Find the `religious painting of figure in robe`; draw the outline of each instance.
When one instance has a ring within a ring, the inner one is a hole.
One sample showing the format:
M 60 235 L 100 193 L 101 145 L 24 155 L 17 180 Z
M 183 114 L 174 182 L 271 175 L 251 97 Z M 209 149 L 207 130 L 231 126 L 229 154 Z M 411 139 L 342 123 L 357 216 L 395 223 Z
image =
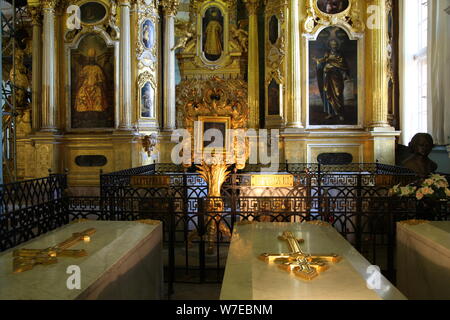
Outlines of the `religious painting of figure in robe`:
M 142 87 L 141 92 L 141 117 L 146 118 L 155 118 L 154 98 L 155 92 L 150 82 L 148 82 Z
M 107 11 L 103 4 L 102 4 L 98 2 L 86 2 L 80 6 L 80 9 L 81 21 L 86 24 L 93 24 L 98 23 L 104 19 L 107 14 Z
M 330 14 L 337 14 L 344 11 L 345 10 L 349 7 L 349 0 L 317 0 L 317 5 L 320 10 L 325 13 Z
M 144 46 L 147 49 L 152 49 L 155 43 L 155 29 L 154 25 L 152 21 L 147 19 L 148 20 L 145 20 L 142 26 L 142 42 Z
M 215 7 L 210 7 L 205 13 L 203 20 L 203 51 L 207 60 L 212 61 L 217 61 L 221 56 L 223 51 L 224 43 L 223 35 L 224 31 L 224 19 L 222 14 L 219 8 Z
M 107 47 L 103 39 L 96 35 L 88 35 L 83 38 L 80 43 L 78 49 L 72 50 L 71 59 L 71 128 L 113 128 L 114 126 L 114 49 Z
M 356 81 L 358 77 L 358 73 L 357 40 L 350 40 L 345 31 L 337 27 L 329 27 L 321 32 L 316 41 L 310 41 L 309 46 L 310 53 L 309 70 L 309 124 L 318 126 L 323 125 L 357 125 L 358 119 L 358 113 Z

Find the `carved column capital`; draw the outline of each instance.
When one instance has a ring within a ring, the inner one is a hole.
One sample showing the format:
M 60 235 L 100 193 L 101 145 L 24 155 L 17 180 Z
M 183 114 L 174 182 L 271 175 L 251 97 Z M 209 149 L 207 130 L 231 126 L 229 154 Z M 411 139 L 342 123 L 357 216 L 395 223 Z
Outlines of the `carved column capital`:
M 260 0 L 243 0 L 250 15 L 256 15 L 259 7 L 260 5 Z
M 180 3 L 180 0 L 161 0 L 160 4 L 162 8 L 165 15 L 174 16 L 177 14 L 178 7 Z
M 121 7 L 131 7 L 131 5 L 133 1 L 129 0 L 117 0 L 118 5 Z
M 41 0 L 42 8 L 45 10 L 54 10 L 58 4 L 59 0 Z
M 42 15 L 41 8 L 38 6 L 29 6 L 28 10 L 31 16 L 31 21 L 33 26 L 41 26 L 42 24 Z

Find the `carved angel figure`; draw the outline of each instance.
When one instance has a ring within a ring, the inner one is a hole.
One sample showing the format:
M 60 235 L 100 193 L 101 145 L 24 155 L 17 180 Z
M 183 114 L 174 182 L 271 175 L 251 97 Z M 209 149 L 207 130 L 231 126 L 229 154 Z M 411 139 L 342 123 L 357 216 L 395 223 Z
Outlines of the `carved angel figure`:
M 241 47 L 241 48 L 243 52 L 247 52 L 248 50 L 248 32 L 241 28 L 241 26 L 237 27 L 236 27 L 233 25 L 231 25 L 231 28 L 232 38 L 236 40 Z
M 175 24 L 176 30 L 176 35 L 180 37 L 177 43 L 171 50 L 174 51 L 178 49 L 186 47 L 187 43 L 195 36 L 195 27 L 193 22 L 188 22 L 180 21 Z
M 142 142 L 142 146 L 144 150 L 148 155 L 149 156 L 151 156 L 151 153 L 156 145 L 157 145 L 158 141 L 157 135 L 154 133 L 150 134 L 152 135 L 147 135 L 143 137 Z

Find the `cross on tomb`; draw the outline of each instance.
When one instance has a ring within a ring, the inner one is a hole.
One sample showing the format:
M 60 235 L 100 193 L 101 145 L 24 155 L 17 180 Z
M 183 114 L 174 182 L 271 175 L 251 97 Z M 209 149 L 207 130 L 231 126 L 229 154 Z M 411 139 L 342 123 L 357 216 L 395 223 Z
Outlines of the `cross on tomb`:
M 329 263 L 338 263 L 342 258 L 341 256 L 334 254 L 311 254 L 303 252 L 299 244 L 304 242 L 304 240 L 295 238 L 292 232 L 286 230 L 278 239 L 283 241 L 287 241 L 291 251 L 290 253 L 277 253 L 273 254 L 265 253 L 260 255 L 259 259 L 268 263 L 277 263 L 281 269 L 293 273 L 297 276 L 305 280 L 311 280 L 329 268 Z
M 83 249 L 79 250 L 69 250 L 69 248 L 81 241 L 90 242 L 90 236 L 96 232 L 97 229 L 91 228 L 79 233 L 73 233 L 71 237 L 55 246 L 44 249 L 19 249 L 13 251 L 13 273 L 20 273 L 33 269 L 37 265 L 48 265 L 58 263 L 57 257 L 80 257 L 87 256 L 87 252 Z

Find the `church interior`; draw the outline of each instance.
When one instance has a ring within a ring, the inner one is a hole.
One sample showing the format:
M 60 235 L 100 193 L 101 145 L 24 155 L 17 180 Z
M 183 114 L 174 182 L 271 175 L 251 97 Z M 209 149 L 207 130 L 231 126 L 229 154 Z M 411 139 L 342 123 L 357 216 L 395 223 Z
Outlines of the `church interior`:
M 0 151 L 0 300 L 431 300 L 450 300 L 450 0 L 1 0 L 1 103 L 2 111 Z

